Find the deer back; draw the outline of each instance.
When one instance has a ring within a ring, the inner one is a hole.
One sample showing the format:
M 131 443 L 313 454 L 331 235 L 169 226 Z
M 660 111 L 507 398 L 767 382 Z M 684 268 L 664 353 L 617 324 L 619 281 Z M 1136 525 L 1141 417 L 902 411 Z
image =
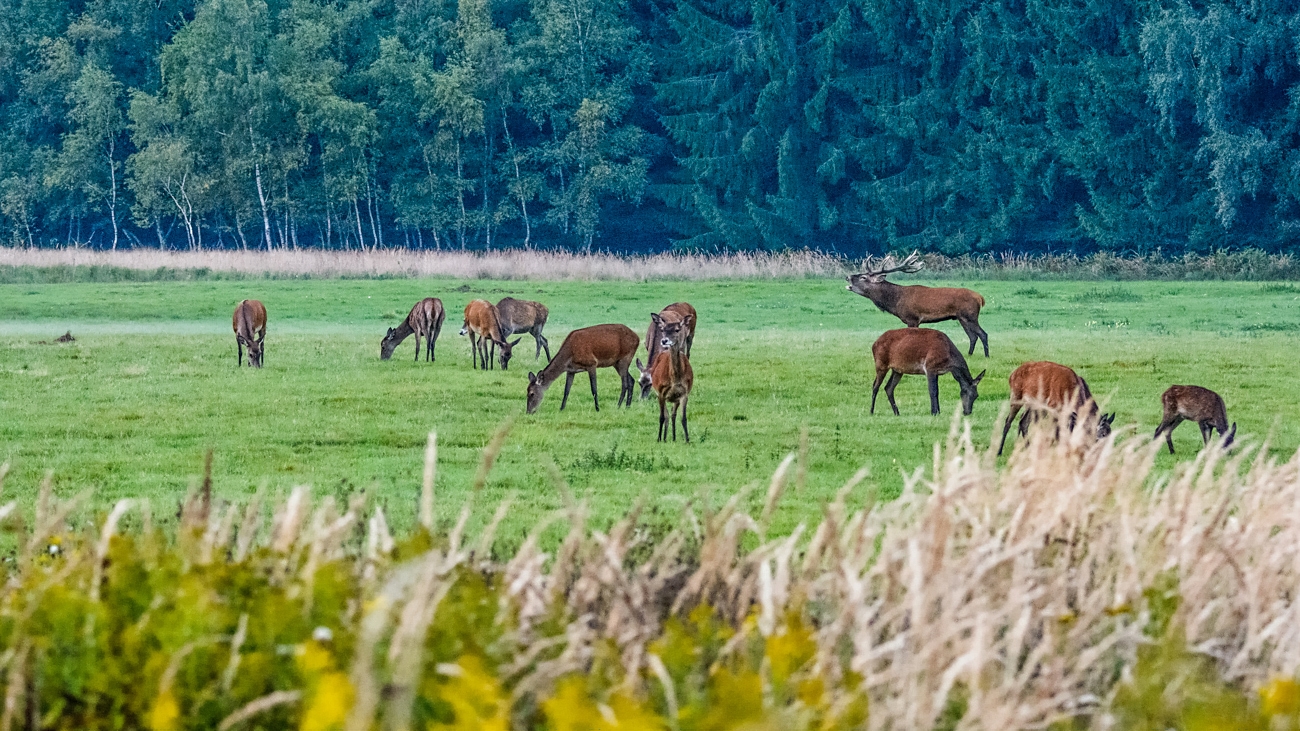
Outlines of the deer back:
M 1228 427 L 1225 402 L 1217 393 L 1209 389 L 1193 385 L 1173 385 L 1162 394 L 1162 403 L 1165 419 L 1176 415 L 1188 420 L 1198 422 L 1210 422 L 1225 432 Z
M 265 329 L 267 320 L 267 310 L 259 300 L 243 300 L 236 307 L 232 316 L 232 326 L 236 335 L 249 341 L 254 340 L 254 334 Z
M 470 329 L 479 335 L 499 342 L 503 341 L 503 335 L 501 331 L 496 308 L 486 300 L 477 299 L 468 303 L 465 309 L 465 321 Z
M 577 366 L 582 369 L 590 367 L 607 367 L 621 361 L 630 362 L 640 344 L 638 336 L 629 328 L 621 324 L 603 324 L 575 330 L 569 333 L 553 360 L 562 362 L 561 367 Z
M 549 314 L 548 309 L 539 302 L 515 299 L 511 297 L 501 298 L 496 307 L 503 336 L 530 331 L 535 327 L 544 326 Z
M 967 371 L 965 359 L 948 336 L 941 331 L 924 328 L 901 328 L 883 333 L 871 347 L 877 370 L 892 369 L 908 374 L 935 373 L 947 373 L 956 370 Z
M 1040 361 L 1022 364 L 1009 376 L 1010 395 L 1013 403 L 1031 401 L 1052 408 L 1062 408 L 1068 405 L 1081 405 L 1086 401 L 1092 401 L 1090 390 L 1085 381 L 1070 368 L 1053 362 Z

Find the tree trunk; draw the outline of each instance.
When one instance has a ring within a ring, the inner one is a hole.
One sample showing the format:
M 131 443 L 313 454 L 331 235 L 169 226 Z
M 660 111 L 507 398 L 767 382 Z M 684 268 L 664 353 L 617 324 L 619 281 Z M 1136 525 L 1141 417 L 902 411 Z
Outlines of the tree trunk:
M 113 157 L 115 146 L 112 137 L 110 137 L 107 152 L 108 164 L 110 172 L 110 195 L 109 200 L 110 214 L 113 230 L 112 250 L 116 250 L 118 244 L 119 234 L 118 222 L 116 216 L 116 208 L 117 194 L 115 165 Z
M 366 246 L 364 240 L 362 225 L 360 220 L 358 202 L 356 197 L 354 196 L 352 200 L 353 204 L 354 214 L 359 241 L 359 245 L 362 251 L 366 251 Z
M 463 164 L 460 138 L 458 138 L 456 149 L 457 177 L 457 194 L 460 211 L 460 217 L 458 227 L 458 234 L 460 249 L 465 250 L 465 231 L 467 223 L 467 215 L 465 206 L 464 193 Z
M 267 202 L 263 189 L 260 171 L 260 163 L 255 162 L 255 176 L 256 186 L 261 206 L 262 217 L 264 226 L 264 240 L 267 252 L 273 248 Z M 250 137 L 252 132 L 250 127 Z
M 504 113 L 502 118 L 505 137 L 515 172 L 516 190 L 525 228 L 525 234 L 524 249 L 530 248 L 531 228 L 527 206 L 527 202 L 519 162 L 519 157 L 514 147 L 512 138 L 508 129 L 508 119 Z

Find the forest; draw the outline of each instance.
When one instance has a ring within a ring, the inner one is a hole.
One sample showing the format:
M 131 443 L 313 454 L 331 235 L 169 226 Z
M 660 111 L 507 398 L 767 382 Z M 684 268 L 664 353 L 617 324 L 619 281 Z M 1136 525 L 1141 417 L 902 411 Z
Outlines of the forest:
M 393 248 L 486 250 L 518 247 L 625 252 L 813 248 L 852 256 L 911 248 L 954 255 L 985 252 L 1178 253 L 1251 248 L 1300 254 L 1300 3 L 1269 0 L 149 0 L 0 0 L 0 244 L 15 246 L 161 247 L 175 249 Z

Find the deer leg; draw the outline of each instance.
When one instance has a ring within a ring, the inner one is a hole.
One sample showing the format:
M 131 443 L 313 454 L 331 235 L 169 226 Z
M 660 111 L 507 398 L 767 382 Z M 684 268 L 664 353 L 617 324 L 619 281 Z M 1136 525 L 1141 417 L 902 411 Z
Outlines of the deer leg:
M 885 369 L 878 369 L 876 375 L 873 385 L 870 413 L 874 415 L 874 408 L 876 403 L 878 392 L 888 370 L 887 368 Z
M 986 358 L 989 357 L 988 333 L 975 321 L 973 324 L 979 337 L 982 342 L 984 354 Z
M 1156 430 L 1153 439 L 1158 439 L 1163 431 L 1164 433 L 1170 454 L 1174 454 L 1174 446 L 1172 440 L 1172 431 L 1181 423 L 1182 418 L 1176 415 L 1162 421 Z
M 1200 422 L 1199 425 L 1203 439 L 1203 445 L 1207 446 L 1211 435 L 1211 425 L 1207 422 Z
M 243 344 L 242 340 L 237 337 L 237 368 L 242 366 L 243 354 Z
M 487 348 L 486 361 L 488 369 L 495 369 L 495 359 L 496 361 L 495 352 L 495 341 L 490 338 L 486 338 Z
M 415 343 L 415 362 L 419 362 L 421 355 L 420 340 L 420 336 L 418 332 L 414 333 Z
M 973 355 L 977 343 L 979 339 L 972 324 L 966 320 L 960 318 L 959 323 L 967 335 L 969 340 L 969 346 L 968 355 Z
M 664 396 L 661 394 L 659 397 L 660 415 L 659 420 L 659 427 L 657 441 L 662 443 L 666 438 L 666 420 L 667 416 Z
M 591 386 L 591 390 L 593 395 L 593 402 L 595 406 L 595 410 L 599 411 L 597 391 L 597 377 L 596 368 L 593 367 L 588 370 L 589 378 Z
M 681 400 L 681 422 L 685 442 L 689 444 L 689 435 L 687 425 L 687 406 L 688 396 L 684 396 Z
M 1000 456 L 1003 452 L 1006 437 L 1016 416 L 1021 409 L 1021 405 L 1013 402 L 1010 411 L 1004 424 L 1004 428 L 1001 439 L 998 453 Z
M 574 379 L 575 373 L 570 372 L 566 374 L 566 378 L 565 389 L 560 410 L 563 411 L 567 403 L 567 399 L 569 396 L 570 390 Z
M 547 354 L 548 358 L 548 363 L 552 358 L 551 354 L 549 350 L 549 343 L 547 339 L 539 333 L 538 335 L 542 347 Z
M 901 415 L 897 407 L 894 395 L 894 390 L 896 386 L 901 379 L 902 373 L 896 370 L 891 373 L 890 379 L 885 383 L 885 389 L 888 400 L 895 415 Z
M 620 361 L 615 364 L 615 368 L 620 377 L 620 393 L 618 402 L 616 408 L 623 405 L 626 398 L 627 407 L 630 407 L 632 402 L 631 377 L 628 368 L 628 364 Z
M 938 374 L 932 373 L 927 374 L 928 385 L 931 403 L 932 415 L 936 415 L 940 413 L 938 382 Z
M 678 405 L 678 401 L 673 403 L 671 418 L 672 430 L 672 441 L 677 442 L 677 431 Z
M 478 348 L 475 334 L 471 331 L 469 334 L 469 340 L 471 347 L 472 361 L 474 370 L 478 368 Z

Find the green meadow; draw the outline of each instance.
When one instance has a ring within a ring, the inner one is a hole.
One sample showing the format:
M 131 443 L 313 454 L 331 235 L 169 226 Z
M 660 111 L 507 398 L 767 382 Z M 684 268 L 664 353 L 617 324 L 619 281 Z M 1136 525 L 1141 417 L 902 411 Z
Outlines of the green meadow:
M 427 432 L 438 432 L 437 514 L 450 524 L 469 495 L 483 448 L 500 424 L 513 418 L 513 427 L 476 503 L 478 521 L 505 497 L 514 500 L 500 535 L 513 542 L 563 501 L 551 464 L 599 523 L 610 521 L 641 500 L 651 523 L 675 521 L 688 501 L 704 507 L 751 483 L 758 502 L 775 467 L 807 437 L 807 480 L 785 498 L 775 523 L 782 531 L 818 518 L 823 504 L 861 466 L 871 470 L 863 488 L 887 498 L 899 491 L 905 475 L 929 464 L 959 405 L 955 381 L 941 379 L 942 416 L 930 416 L 924 377 L 906 377 L 897 390 L 902 417 L 892 416 L 882 391 L 875 415 L 869 414 L 873 339 L 901 324 L 834 280 L 561 283 L 442 280 L 262 280 L 0 285 L 0 459 L 12 464 L 4 497 L 31 498 L 47 470 L 63 496 L 93 488 L 92 509 L 124 497 L 147 497 L 157 517 L 167 519 L 201 474 L 204 452 L 213 449 L 216 495 L 241 501 L 262 489 L 274 496 L 306 483 L 319 495 L 374 494 L 398 527 L 413 522 Z M 925 282 L 978 289 L 988 301 L 981 322 L 990 334 L 991 357 L 971 356 L 972 372 L 988 369 L 970 424 L 979 442 L 987 444 L 1007 395 L 1007 375 L 1024 360 L 1052 359 L 1078 369 L 1121 424 L 1149 435 L 1160 418 L 1160 392 L 1174 382 L 1204 385 L 1223 394 L 1241 439 L 1289 456 L 1300 442 L 1300 286 L 1238 282 Z M 547 333 L 554 352 L 572 328 L 618 321 L 643 334 L 651 312 L 673 301 L 689 300 L 701 315 L 692 359 L 697 381 L 689 404 L 693 442 L 656 444 L 657 402 L 639 400 L 629 409 L 614 408 L 620 386 L 611 368 L 600 371 L 601 411 L 594 411 L 586 376 L 577 376 L 567 409 L 561 413 L 562 379 L 553 386 L 537 415 L 523 415 L 527 372 L 536 367 L 531 336 L 524 335 L 509 370 L 472 371 L 467 340 L 458 336 L 463 306 L 472 298 L 498 299 L 507 295 L 543 301 L 551 310 Z M 434 363 L 414 362 L 409 339 L 387 363 L 378 358 L 380 337 L 422 296 L 440 296 L 448 311 Z M 238 369 L 229 313 L 242 298 L 260 298 L 270 311 L 264 370 Z M 1184 424 L 1174 437 L 1178 455 L 1160 454 L 1158 469 L 1192 458 L 1201 445 L 1197 427 Z M 965 336 L 954 322 L 939 326 L 966 350 Z M 75 343 L 53 342 L 70 329 Z

